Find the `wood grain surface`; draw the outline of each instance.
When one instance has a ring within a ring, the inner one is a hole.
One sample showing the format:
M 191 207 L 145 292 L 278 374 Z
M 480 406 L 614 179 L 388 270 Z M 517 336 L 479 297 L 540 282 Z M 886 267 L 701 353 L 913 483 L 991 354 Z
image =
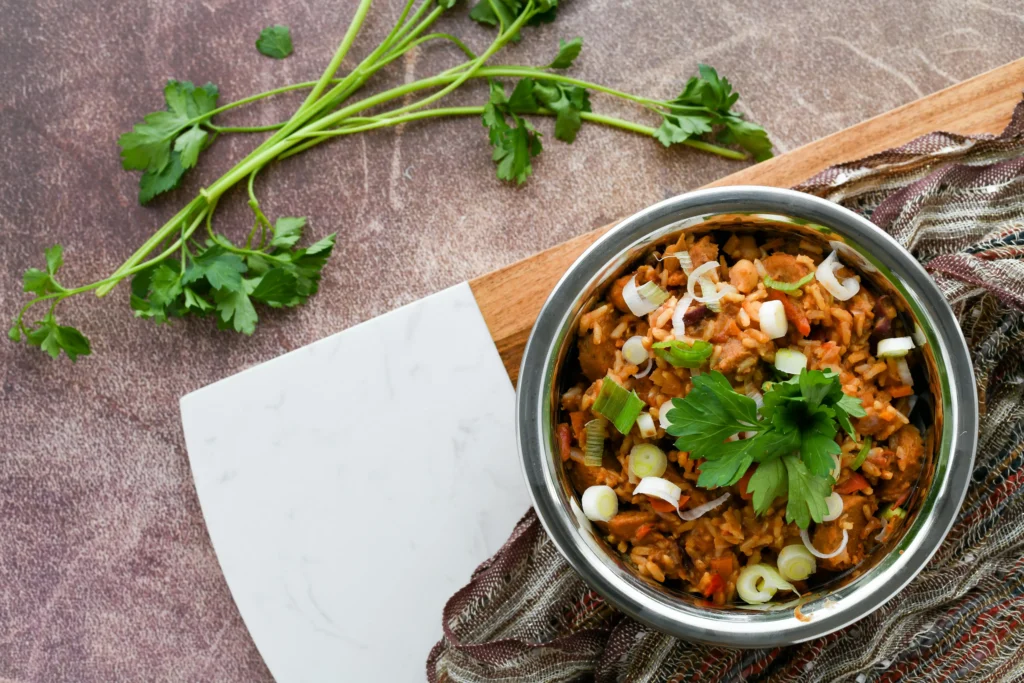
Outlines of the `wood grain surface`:
M 789 188 L 836 163 L 858 159 L 905 143 L 928 132 L 942 130 L 966 134 L 998 133 L 1006 126 L 1024 88 L 1024 59 L 1020 59 L 803 146 L 783 155 L 744 169 L 711 183 L 707 187 L 754 184 Z M 616 223 L 611 223 L 503 268 L 471 280 L 471 287 L 510 377 L 516 382 L 523 350 L 539 310 L 559 278 L 585 249 Z

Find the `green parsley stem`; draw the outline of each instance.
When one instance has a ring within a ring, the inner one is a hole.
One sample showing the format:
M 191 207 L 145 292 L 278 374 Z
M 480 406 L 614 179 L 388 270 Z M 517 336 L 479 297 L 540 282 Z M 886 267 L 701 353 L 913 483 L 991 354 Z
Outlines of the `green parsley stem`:
M 369 10 L 372 0 L 361 0 L 357 8 L 354 16 L 338 48 L 335 52 L 330 63 L 299 109 L 300 113 L 314 103 L 324 91 L 337 72 L 360 30 Z M 406 12 L 409 5 L 407 3 Z
M 394 126 L 413 121 L 437 117 L 482 115 L 484 107 L 480 106 L 437 108 L 395 116 L 390 113 L 380 115 L 388 118 L 381 118 L 365 124 L 309 133 L 297 132 L 290 137 L 299 138 L 311 138 L 308 142 L 293 148 L 281 155 L 280 160 L 287 158 L 317 144 L 327 138 L 341 136 Z M 582 120 L 641 134 L 650 137 L 654 137 L 656 130 L 649 126 L 618 118 L 591 112 L 580 112 Z M 697 149 L 732 159 L 743 160 L 747 158 L 744 153 L 709 143 L 696 140 L 689 140 L 682 143 Z M 542 109 L 535 114 L 550 116 L 555 113 Z
M 379 66 L 375 62 L 383 53 L 387 61 L 418 44 L 418 34 L 436 20 L 443 8 L 438 7 L 424 19 L 420 19 L 433 0 L 424 3 L 408 21 L 403 23 L 412 4 L 410 0 L 388 39 L 353 71 L 339 81 L 334 77 L 365 19 L 371 0 L 362 0 L 340 46 L 330 64 L 293 117 L 287 123 L 264 126 L 210 127 L 216 132 L 253 132 L 277 130 L 274 134 L 180 211 L 154 234 L 97 289 L 97 296 L 105 296 L 128 270 L 132 270 L 148 254 L 172 234 L 194 210 L 213 201 L 244 177 L 275 159 L 286 157 L 315 145 L 332 136 L 396 125 L 409 121 L 439 116 L 473 115 L 483 108 L 442 108 L 408 115 L 442 98 L 470 78 L 532 77 L 572 84 L 646 105 L 663 103 L 548 71 L 525 67 L 503 66 L 487 67 L 484 63 L 512 39 L 534 13 L 527 10 L 494 40 L 484 53 L 452 71 L 387 90 L 317 118 L 330 103 L 336 105 L 356 91 Z M 414 92 L 436 87 L 441 89 L 424 98 L 340 131 L 324 130 L 353 118 L 355 114 Z M 581 119 L 650 136 L 654 136 L 654 128 L 633 122 L 583 111 Z M 688 146 L 731 159 L 746 159 L 744 154 L 702 141 L 686 140 Z M 269 96 L 310 86 L 304 82 L 251 96 L 217 109 L 207 116 Z M 432 34 L 423 38 L 442 37 L 448 34 Z M 337 84 L 321 98 L 328 85 Z M 302 138 L 314 138 L 297 145 Z M 418 21 L 418 25 L 410 31 L 409 26 Z
M 205 125 L 212 130 L 218 133 L 253 133 L 266 132 L 280 129 L 287 123 L 285 122 L 274 124 L 251 126 L 220 126 L 207 122 Z

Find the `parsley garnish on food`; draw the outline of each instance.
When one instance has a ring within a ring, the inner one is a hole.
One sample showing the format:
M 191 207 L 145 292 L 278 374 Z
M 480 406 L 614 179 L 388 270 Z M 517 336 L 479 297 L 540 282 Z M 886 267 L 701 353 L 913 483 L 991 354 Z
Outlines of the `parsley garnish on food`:
M 556 20 L 558 0 L 481 0 L 472 7 L 468 17 L 495 30 L 484 42 L 475 31 L 467 41 L 451 33 L 431 29 L 456 0 L 405 0 L 392 28 L 377 46 L 357 44 L 372 0 L 358 0 L 352 20 L 324 72 L 316 81 L 289 84 L 220 105 L 218 87 L 174 80 L 167 81 L 159 111 L 151 112 L 118 140 L 123 168 L 140 172 L 138 198 L 142 205 L 179 187 L 186 174 L 194 173 L 203 154 L 220 136 L 266 134 L 220 178 L 202 177 L 199 191 L 114 271 L 82 286 L 58 286 L 53 273 L 31 268 L 25 273 L 25 291 L 32 295 L 16 314 L 8 338 L 39 346 L 55 357 L 62 351 L 73 358 L 90 353 L 88 340 L 76 328 L 57 324 L 55 309 L 68 298 L 91 292 L 102 298 L 125 279 L 132 282 L 131 306 L 137 316 L 161 322 L 188 315 L 216 317 L 219 326 L 251 335 L 258 320 L 256 303 L 279 308 L 301 304 L 314 293 L 335 239 L 332 235 L 304 248 L 296 247 L 304 218 L 281 218 L 273 222 L 263 213 L 254 184 L 276 162 L 333 139 L 434 118 L 480 117 L 486 130 L 498 179 L 523 184 L 534 172 L 533 161 L 543 150 L 540 120 L 551 118 L 554 139 L 573 144 L 587 125 L 607 126 L 736 160 L 768 158 L 772 146 L 764 130 L 732 109 L 738 98 L 729 81 L 704 64 L 676 98 L 668 100 L 632 94 L 565 74 L 581 54 L 584 39 L 560 40 L 552 60 L 543 66 L 501 64 L 497 53 L 525 36 L 525 28 Z M 410 82 L 379 81 L 378 72 L 400 72 L 410 51 L 436 45 L 462 57 L 460 64 Z M 301 103 L 288 120 L 256 125 L 236 125 L 222 121 L 221 116 L 291 91 L 302 94 Z M 253 222 L 247 239 L 242 229 L 234 239 L 214 229 L 217 207 L 240 185 L 246 185 Z M 290 28 L 277 24 L 262 31 L 255 45 L 262 54 L 279 59 L 292 53 Z M 637 121 L 595 112 L 591 98 L 614 98 L 637 105 Z M 452 107 L 442 101 L 455 91 L 485 79 L 489 84 L 485 101 Z M 669 358 L 681 359 L 680 350 L 670 350 Z M 361 93 L 368 83 L 374 95 Z
M 775 382 L 764 395 L 764 404 L 759 410 L 754 400 L 734 390 L 726 377 L 717 371 L 693 377 L 693 388 L 685 399 L 674 399 L 669 415 L 668 433 L 676 437 L 677 448 L 705 461 L 701 464 L 698 485 L 707 488 L 732 485 L 739 481 L 754 462 L 759 465 L 747 484 L 757 513 L 763 513 L 779 496 L 788 495 L 786 521 L 796 521 L 801 528 L 807 528 L 811 520 L 819 523 L 827 512 L 825 500 L 835 482 L 832 478 L 833 456 L 842 452 L 835 439 L 839 427 L 851 435 L 856 435 L 849 418 L 865 416 L 860 400 L 844 394 L 837 374 L 805 369 L 800 375 L 783 382 Z M 725 440 L 742 432 L 754 432 L 750 437 L 731 441 Z
M 256 47 L 259 52 L 265 56 L 277 59 L 283 59 L 289 56 L 293 50 L 293 46 L 289 27 L 281 25 L 273 25 L 262 30 L 259 37 L 256 42 Z

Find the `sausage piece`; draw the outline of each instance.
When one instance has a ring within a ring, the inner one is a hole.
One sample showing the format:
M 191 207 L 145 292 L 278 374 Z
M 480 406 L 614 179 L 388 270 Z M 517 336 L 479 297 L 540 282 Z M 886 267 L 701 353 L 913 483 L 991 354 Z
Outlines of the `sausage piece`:
M 626 510 L 619 513 L 608 522 L 609 532 L 620 540 L 627 540 L 634 539 L 638 528 L 645 524 L 654 524 L 658 519 L 657 515 L 652 512 L 647 512 L 640 510 Z
M 839 571 L 851 568 L 865 558 L 866 528 L 871 518 L 865 514 L 864 506 L 869 502 L 867 497 L 860 495 L 843 496 L 844 510 L 842 515 L 836 520 L 817 525 L 813 537 L 813 545 L 819 551 L 826 554 L 834 551 L 841 544 L 844 522 L 854 525 L 848 532 L 848 542 L 844 552 L 832 558 L 818 560 L 820 567 L 830 571 Z M 873 513 L 875 505 L 871 503 L 868 508 Z
M 878 488 L 878 495 L 881 500 L 889 502 L 895 502 L 909 492 L 920 476 L 923 467 L 924 455 L 924 444 L 919 430 L 914 425 L 906 425 L 894 433 L 888 440 L 889 447 L 895 454 L 893 476 L 890 480 L 880 480 Z
M 606 335 L 600 344 L 595 343 L 591 332 L 579 339 L 578 346 L 580 366 L 585 376 L 592 381 L 605 377 L 609 369 L 614 365 L 616 348 L 615 341 Z
M 798 261 L 796 257 L 789 254 L 781 253 L 776 253 L 769 256 L 762 261 L 766 271 L 771 278 L 779 282 L 792 283 L 798 281 L 810 272 L 810 268 L 805 264 Z

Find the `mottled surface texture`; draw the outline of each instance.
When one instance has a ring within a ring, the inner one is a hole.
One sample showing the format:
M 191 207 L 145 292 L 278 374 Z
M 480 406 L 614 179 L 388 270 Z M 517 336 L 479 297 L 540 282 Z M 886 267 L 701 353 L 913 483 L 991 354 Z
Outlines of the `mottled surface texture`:
M 270 679 L 231 600 L 207 536 L 188 469 L 177 409 L 179 395 L 414 299 L 500 266 L 663 198 L 726 175 L 737 165 L 608 130 L 585 128 L 572 148 L 551 140 L 529 185 L 515 190 L 494 181 L 483 130 L 471 120 L 416 125 L 327 145 L 264 174 L 259 183 L 264 206 L 275 214 L 307 214 L 317 235 L 338 229 L 341 258 L 327 267 L 321 294 L 302 310 L 264 315 L 253 339 L 213 332 L 207 321 L 159 328 L 132 318 L 123 288 L 104 301 L 88 298 L 69 304 L 64 317 L 90 334 L 96 355 L 73 366 L 9 344 L 0 345 L 3 378 L 0 404 L 0 679 L 24 681 L 194 680 L 253 681 Z M 225 100 L 320 74 L 346 25 L 355 2 L 300 2 L 52 0 L 3 0 L 0 4 L 0 176 L 0 309 L 9 317 L 18 307 L 20 274 L 26 265 L 41 265 L 43 247 L 59 240 L 67 249 L 66 280 L 85 283 L 108 273 L 204 182 L 209 182 L 254 142 L 241 138 L 219 141 L 186 187 L 146 209 L 135 205 L 136 177 L 120 170 L 114 139 L 142 114 L 159 107 L 161 83 L 168 77 L 217 82 Z M 1024 28 L 1019 3 L 942 0 L 926 3 L 770 3 L 588 2 L 576 0 L 556 24 L 533 32 L 507 59 L 542 63 L 558 37 L 583 35 L 588 44 L 575 72 L 635 92 L 669 96 L 701 60 L 712 63 L 735 81 L 745 109 L 768 129 L 782 152 L 1018 57 Z M 292 26 L 296 53 L 284 63 L 261 58 L 252 45 L 262 26 L 285 22 Z M 430 73 L 455 59 L 447 48 L 431 48 L 396 64 L 391 83 Z M 380 0 L 354 52 L 360 56 L 385 33 L 400 3 Z M 237 116 L 236 121 L 272 121 L 287 117 L 294 101 L 282 99 Z M 487 36 L 467 23 L 461 12 L 446 21 L 478 46 Z M 243 229 L 243 213 L 229 209 L 222 214 L 221 230 Z

